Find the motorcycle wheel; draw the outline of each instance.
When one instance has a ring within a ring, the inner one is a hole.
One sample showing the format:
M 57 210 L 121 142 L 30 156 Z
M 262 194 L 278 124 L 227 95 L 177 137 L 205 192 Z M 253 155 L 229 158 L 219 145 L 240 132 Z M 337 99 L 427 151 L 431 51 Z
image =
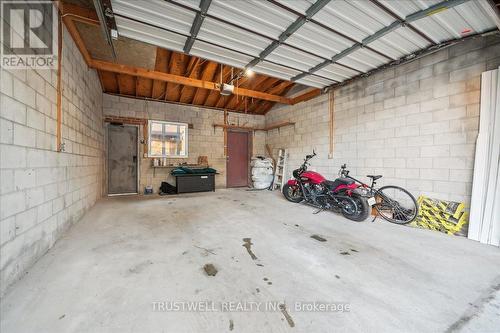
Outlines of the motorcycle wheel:
M 356 212 L 351 214 L 347 213 L 343 208 L 342 211 L 343 216 L 351 220 L 358 222 L 364 221 L 368 216 L 370 211 L 370 207 L 366 199 L 363 197 L 357 194 L 352 194 L 351 198 L 355 201 L 357 208 Z
M 296 203 L 300 203 L 303 199 L 302 191 L 298 185 L 294 185 L 284 184 L 282 192 L 283 194 L 287 200 Z

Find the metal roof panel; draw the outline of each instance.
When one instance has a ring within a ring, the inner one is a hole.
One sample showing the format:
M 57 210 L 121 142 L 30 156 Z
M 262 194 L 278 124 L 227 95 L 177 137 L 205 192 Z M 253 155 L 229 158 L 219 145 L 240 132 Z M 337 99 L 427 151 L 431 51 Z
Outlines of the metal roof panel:
M 270 55 L 266 57 L 267 60 L 305 71 L 306 71 L 323 61 L 323 59 L 300 51 L 285 45 L 281 45 L 273 51 Z
M 316 73 L 325 77 L 328 77 L 339 82 L 341 82 L 345 80 L 355 76 L 359 74 L 360 73 L 345 67 L 338 64 L 331 64 L 316 72 Z
M 272 76 L 278 78 L 288 80 L 297 75 L 301 72 L 286 67 L 267 62 L 268 61 L 263 61 L 252 68 L 256 72 Z
M 319 88 L 323 88 L 331 85 L 335 83 L 335 81 L 321 78 L 313 76 L 308 76 L 306 77 L 296 81 L 298 83 Z
M 123 36 L 155 45 L 165 48 L 177 51 L 182 51 L 187 38 L 187 37 L 174 33 L 170 32 L 131 20 L 116 16 L 115 18 L 119 34 Z
M 202 26 L 198 34 L 198 37 L 203 40 L 211 42 L 219 45 L 223 45 L 231 49 L 237 50 L 241 52 L 255 56 L 258 56 L 261 51 L 271 42 L 267 39 L 254 34 L 249 34 L 244 30 L 235 27 L 207 17 L 204 21 Z
M 353 42 L 329 31 L 311 22 L 305 24 L 285 41 L 289 44 L 309 51 L 325 58 L 330 58 L 345 49 L 353 45 Z
M 113 11 L 117 16 L 121 15 L 167 29 L 187 35 L 189 34 L 195 15 L 193 12 L 173 5 L 164 1 L 155 0 L 151 1 L 139 0 L 134 1 L 116 0 L 112 1 Z
M 219 47 L 197 40 L 196 40 L 193 45 L 191 53 L 196 56 L 211 60 L 239 68 L 243 68 L 252 58 L 248 56 Z
M 214 16 L 239 25 L 248 29 L 273 38 L 277 39 L 282 32 L 292 23 L 296 20 L 296 16 L 281 9 L 265 1 L 251 0 L 235 0 L 231 1 L 219 0 L 214 0 L 209 8 L 208 13 Z

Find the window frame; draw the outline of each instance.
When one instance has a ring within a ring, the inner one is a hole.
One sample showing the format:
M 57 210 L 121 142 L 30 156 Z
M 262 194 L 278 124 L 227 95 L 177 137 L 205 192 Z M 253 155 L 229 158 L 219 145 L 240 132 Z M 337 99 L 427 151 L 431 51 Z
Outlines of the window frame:
M 188 135 L 189 128 L 189 124 L 187 123 L 167 121 L 157 120 L 148 120 L 148 157 L 155 158 L 188 158 L 189 154 Z M 156 155 L 152 154 L 151 149 L 151 135 L 152 131 L 151 128 L 154 123 L 158 123 L 162 125 L 162 130 L 164 134 L 165 125 L 184 126 L 185 128 L 185 139 L 184 137 L 185 145 L 185 155 L 168 155 L 164 154 L 160 155 Z

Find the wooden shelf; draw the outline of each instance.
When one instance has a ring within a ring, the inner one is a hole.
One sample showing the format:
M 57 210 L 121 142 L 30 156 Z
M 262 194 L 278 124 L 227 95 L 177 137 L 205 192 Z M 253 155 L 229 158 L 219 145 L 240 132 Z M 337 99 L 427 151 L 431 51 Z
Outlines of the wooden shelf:
M 233 125 L 217 124 L 213 124 L 214 128 L 218 127 L 228 129 L 239 129 L 255 131 L 267 131 L 283 127 L 290 126 L 294 126 L 296 122 L 282 122 L 284 123 L 275 124 L 264 127 L 259 127 L 241 126 Z
M 186 164 L 184 165 L 174 165 L 160 166 L 156 166 L 152 165 L 153 168 L 176 168 L 180 167 L 197 168 L 204 168 L 208 167 L 208 165 L 190 164 Z

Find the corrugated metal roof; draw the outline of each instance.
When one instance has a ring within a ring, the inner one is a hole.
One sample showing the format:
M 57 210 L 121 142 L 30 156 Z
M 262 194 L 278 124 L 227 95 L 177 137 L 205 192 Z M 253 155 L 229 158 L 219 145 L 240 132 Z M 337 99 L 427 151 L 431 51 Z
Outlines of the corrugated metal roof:
M 208 12 L 209 14 L 227 21 L 232 22 L 259 33 L 276 39 L 290 24 L 296 20 L 297 16 L 282 10 L 269 2 L 258 0 L 234 0 L 230 1 L 224 0 L 213 0 Z
M 299 75 L 297 82 L 314 87 L 323 87 L 352 77 L 441 42 L 451 40 L 494 29 L 496 25 L 476 0 L 461 3 L 451 0 L 445 4 L 459 5 L 444 10 L 440 9 L 412 22 L 410 27 L 405 25 L 388 28 L 398 22 L 398 17 L 402 19 L 440 3 L 441 0 L 336 0 L 330 2 L 311 17 L 299 23 L 299 28 L 289 36 L 282 35 L 287 28 L 299 19 L 308 15 L 308 10 L 317 0 L 231 0 L 213 0 L 191 51 L 195 55 L 219 62 L 243 68 L 258 57 L 264 49 L 273 43 L 278 43 L 278 47 L 253 67 L 254 71 L 284 79 L 290 79 Z M 200 0 L 161 0 L 144 1 L 112 0 L 119 34 L 174 50 L 182 50 L 200 5 Z M 353 46 L 366 41 L 366 46 L 349 53 L 345 51 Z M 327 62 L 335 56 L 340 57 L 332 64 Z M 375 34 L 381 37 L 371 40 Z M 379 33 L 389 28 L 386 34 Z
M 248 34 L 243 30 L 216 20 L 211 18 L 206 18 L 198 34 L 198 38 L 220 45 L 229 45 L 234 49 L 250 55 L 257 56 L 269 44 L 269 40 L 254 34 Z

